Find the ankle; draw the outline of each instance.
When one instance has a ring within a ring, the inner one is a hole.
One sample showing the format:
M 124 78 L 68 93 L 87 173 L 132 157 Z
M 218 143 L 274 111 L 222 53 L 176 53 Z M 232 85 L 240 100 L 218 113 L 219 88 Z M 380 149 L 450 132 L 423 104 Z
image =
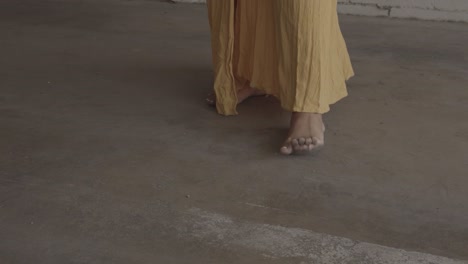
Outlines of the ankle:
M 318 121 L 322 122 L 322 114 L 309 112 L 292 112 L 291 119 L 292 121 L 305 120 L 311 120 Z

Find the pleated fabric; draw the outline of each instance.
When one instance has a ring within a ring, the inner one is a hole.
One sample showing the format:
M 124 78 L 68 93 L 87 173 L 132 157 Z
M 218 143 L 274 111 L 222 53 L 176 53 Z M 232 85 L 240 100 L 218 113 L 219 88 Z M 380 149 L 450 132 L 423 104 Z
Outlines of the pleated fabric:
M 297 112 L 327 113 L 330 109 L 330 105 L 347 96 L 346 81 L 354 75 L 346 45 L 339 26 L 336 0 L 208 0 L 208 6 L 211 34 L 215 77 L 214 88 L 217 99 L 217 110 L 222 115 L 237 115 L 236 79 L 249 82 L 251 86 L 277 97 L 286 111 Z

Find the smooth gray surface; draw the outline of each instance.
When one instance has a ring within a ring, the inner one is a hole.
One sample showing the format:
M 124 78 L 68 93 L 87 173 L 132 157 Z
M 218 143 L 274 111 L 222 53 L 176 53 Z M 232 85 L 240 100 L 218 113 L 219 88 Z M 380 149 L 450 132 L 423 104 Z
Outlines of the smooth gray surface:
M 335 236 L 340 242 L 347 238 L 377 247 L 376 243 L 391 248 L 422 252 L 427 258 L 415 263 L 430 263 L 430 254 L 468 261 L 468 48 L 467 24 L 438 23 L 353 17 L 342 17 L 342 27 L 348 43 L 357 75 L 350 83 L 350 97 L 336 105 L 327 117 L 327 148 L 316 157 L 281 157 L 277 151 L 287 130 L 288 116 L 273 98 L 257 98 L 248 101 L 238 109 L 242 115 L 227 118 L 219 116 L 202 102 L 212 83 L 211 60 L 205 7 L 201 5 L 174 5 L 157 1 L 23 0 L 3 0 L 0 6 L 0 263 L 315 263 L 309 254 L 290 255 L 288 245 L 298 245 L 333 254 L 306 237 Z M 250 243 L 236 243 L 237 228 L 259 239 Z M 211 224 L 218 215 L 232 221 L 221 230 Z M 284 230 L 274 233 L 268 246 L 268 230 Z M 306 241 L 294 235 L 297 230 L 305 233 Z M 363 264 L 370 256 L 361 254 Z

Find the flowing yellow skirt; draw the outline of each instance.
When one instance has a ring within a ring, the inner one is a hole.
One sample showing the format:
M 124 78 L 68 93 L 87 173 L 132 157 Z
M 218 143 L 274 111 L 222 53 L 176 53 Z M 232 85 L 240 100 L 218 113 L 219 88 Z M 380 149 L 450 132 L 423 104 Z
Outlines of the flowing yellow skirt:
M 208 7 L 212 39 L 213 61 L 215 76 L 214 89 L 216 93 L 218 113 L 225 115 L 235 115 L 237 103 L 236 78 L 250 82 L 251 86 L 277 97 L 284 109 L 293 112 L 327 113 L 330 109 L 330 105 L 347 96 L 346 80 L 354 75 L 347 48 L 338 23 L 337 0 L 208 0 Z

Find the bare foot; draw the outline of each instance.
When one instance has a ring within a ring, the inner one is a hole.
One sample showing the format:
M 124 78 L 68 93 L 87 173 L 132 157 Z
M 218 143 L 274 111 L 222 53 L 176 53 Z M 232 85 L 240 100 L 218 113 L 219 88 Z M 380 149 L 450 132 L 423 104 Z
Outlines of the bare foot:
M 238 104 L 242 103 L 242 102 L 251 97 L 265 95 L 265 92 L 262 91 L 254 88 L 250 87 L 249 83 L 241 84 L 242 83 L 236 81 L 237 88 L 237 92 Z M 213 92 L 211 95 L 210 93 L 206 99 L 207 104 L 211 106 L 216 106 L 216 96 Z
M 296 112 L 292 114 L 291 119 L 291 123 L 288 138 L 284 143 L 281 149 L 281 153 L 285 155 L 298 154 L 309 154 L 314 152 L 318 150 L 324 146 L 324 137 L 325 127 L 323 123 L 321 114 L 307 113 L 302 113 Z

